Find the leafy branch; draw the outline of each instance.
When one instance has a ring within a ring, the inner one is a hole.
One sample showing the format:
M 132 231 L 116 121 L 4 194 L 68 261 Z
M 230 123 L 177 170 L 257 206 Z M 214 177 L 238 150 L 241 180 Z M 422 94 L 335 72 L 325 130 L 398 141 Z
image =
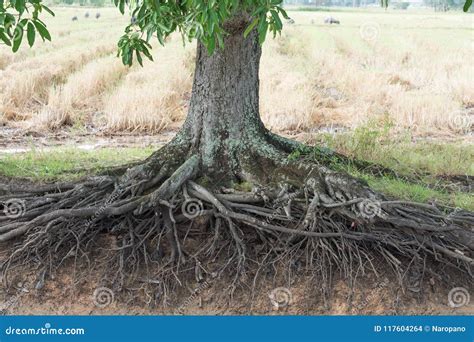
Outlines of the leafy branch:
M 4 0 L 0 0 L 0 43 L 4 44 L 12 48 L 13 53 L 18 50 L 25 36 L 29 46 L 32 47 L 35 42 L 37 33 L 44 42 L 46 40 L 51 41 L 51 37 L 45 23 L 38 17 L 43 11 L 54 16 L 54 12 L 41 2 L 43 0 L 10 0 L 6 2 Z

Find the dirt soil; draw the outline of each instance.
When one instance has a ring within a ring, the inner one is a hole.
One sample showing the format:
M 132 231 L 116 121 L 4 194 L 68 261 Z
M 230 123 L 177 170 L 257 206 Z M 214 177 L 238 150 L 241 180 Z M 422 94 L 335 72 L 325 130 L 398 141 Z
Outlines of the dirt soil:
M 161 146 L 172 139 L 177 131 L 177 127 L 170 127 L 170 129 L 156 134 L 145 134 L 137 132 L 123 133 L 111 133 L 90 127 L 85 129 L 77 130 L 66 128 L 50 132 L 31 129 L 26 129 L 20 126 L 2 125 L 0 122 L 0 154 L 6 154 L 26 152 L 34 148 L 45 149 L 63 146 L 73 146 L 85 150 L 89 150 L 106 147 L 122 147 Z M 304 143 L 313 144 L 319 142 L 315 140 L 315 134 L 320 133 L 338 133 L 348 130 L 341 127 L 334 127 L 322 127 L 310 132 L 303 132 L 295 133 L 294 131 L 278 132 L 281 135 Z M 451 137 L 443 137 L 441 141 L 463 141 L 467 143 L 474 143 L 474 135 L 470 134 L 463 136 Z M 428 137 L 422 137 L 412 138 L 418 141 L 440 141 L 439 137 Z
M 200 282 L 193 276 L 180 276 L 181 285 L 169 292 L 169 299 L 165 304 L 157 290 L 159 282 L 146 276 L 139 277 L 134 282 L 119 289 L 114 288 L 114 283 L 105 279 L 111 277 L 108 266 L 99 263 L 109 252 L 114 239 L 109 235 L 101 234 L 98 247 L 89 257 L 92 267 L 71 257 L 55 272 L 46 276 L 37 270 L 22 271 L 16 270 L 5 280 L 0 274 L 0 315 L 167 315 L 384 315 L 474 315 L 474 302 L 454 308 L 449 301 L 449 293 L 454 286 L 461 287 L 472 293 L 473 288 L 468 276 L 461 276 L 457 273 L 439 269 L 436 265 L 427 265 L 422 275 L 406 274 L 405 286 L 401 286 L 392 272 L 375 260 L 371 261 L 379 274 L 371 273 L 359 276 L 352 283 L 341 274 L 335 274 L 332 281 L 326 287 L 321 280 L 309 275 L 298 265 L 288 277 L 288 268 L 270 267 L 255 283 L 252 275 L 244 279 L 245 286 L 237 286 L 231 297 L 228 290 L 234 275 L 225 273 L 214 279 L 207 275 Z M 6 259 L 8 247 L 0 245 L 0 262 Z M 431 275 L 431 271 L 444 274 L 443 277 Z
M 155 135 L 141 134 L 139 135 L 131 133 L 113 134 L 108 134 L 104 132 L 91 130 L 85 131 L 72 132 L 68 130 L 61 130 L 53 132 L 47 132 L 41 133 L 36 131 L 10 127 L 0 126 L 0 154 L 9 154 L 26 152 L 32 150 L 33 148 L 46 150 L 49 148 L 60 147 L 74 147 L 85 150 L 90 150 L 107 147 L 130 147 L 161 146 L 170 140 L 177 131 L 171 130 Z
M 222 298 L 220 293 L 225 286 L 225 282 L 217 281 L 207 286 L 195 284 L 186 290 L 179 291 L 176 301 L 165 306 L 144 303 L 152 294 L 143 295 L 132 299 L 127 297 L 127 292 L 114 293 L 112 299 L 103 306 L 96 303 L 93 291 L 101 288 L 98 282 L 83 281 L 80 285 L 73 286 L 71 276 L 65 272 L 46 282 L 44 289 L 35 290 L 32 283 L 19 282 L 8 292 L 0 293 L 0 315 L 9 315 L 149 315 L 159 314 L 172 315 L 184 314 L 191 315 L 244 315 L 248 314 L 281 315 L 393 315 L 397 314 L 412 315 L 474 315 L 474 305 L 470 304 L 457 308 L 450 307 L 448 303 L 448 290 L 437 283 L 427 286 L 419 293 L 403 290 L 394 284 L 393 279 L 369 277 L 360 278 L 357 288 L 351 293 L 348 283 L 341 279 L 335 282 L 330 300 L 325 302 L 320 292 L 321 287 L 312 285 L 312 280 L 299 276 L 292 286 L 267 283 L 257 288 L 253 297 L 249 292 L 242 289 L 236 291 L 233 298 Z M 291 297 L 289 304 L 277 305 L 272 299 L 272 292 L 282 287 L 288 289 Z

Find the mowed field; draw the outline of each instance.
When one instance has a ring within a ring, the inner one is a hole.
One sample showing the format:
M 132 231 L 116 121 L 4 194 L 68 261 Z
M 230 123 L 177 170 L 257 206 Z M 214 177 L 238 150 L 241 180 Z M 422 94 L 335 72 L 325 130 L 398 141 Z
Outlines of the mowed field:
M 265 124 L 274 131 L 285 133 L 311 133 L 334 128 L 351 129 L 372 123 L 389 123 L 393 132 L 410 132 L 413 136 L 458 137 L 472 137 L 474 97 L 474 69 L 470 61 L 474 48 L 473 14 L 373 10 L 369 12 L 289 12 L 295 23 L 286 25 L 283 34 L 265 43 L 261 71 L 261 112 Z M 113 8 L 90 9 L 84 8 L 55 8 L 56 18 L 46 18 L 54 38 L 52 43 L 42 43 L 33 49 L 23 46 L 15 56 L 4 46 L 0 46 L 0 122 L 7 126 L 42 131 L 61 129 L 93 129 L 109 132 L 157 133 L 178 128 L 185 116 L 191 89 L 194 65 L 194 42 L 184 47 L 180 35 L 173 36 L 164 48 L 154 43 L 154 63 L 149 62 L 143 67 L 124 67 L 116 56 L 116 43 L 129 19 Z M 341 25 L 324 25 L 324 18 L 329 15 L 341 20 Z M 98 11 L 101 15 L 99 19 L 94 18 Z M 70 20 L 77 15 L 78 21 Z

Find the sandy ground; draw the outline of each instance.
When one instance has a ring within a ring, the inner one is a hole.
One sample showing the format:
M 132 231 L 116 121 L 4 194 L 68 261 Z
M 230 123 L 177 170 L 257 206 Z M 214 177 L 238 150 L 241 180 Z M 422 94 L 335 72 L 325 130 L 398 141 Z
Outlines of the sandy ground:
M 46 150 L 49 148 L 62 147 L 74 147 L 84 150 L 91 150 L 106 147 L 139 147 L 154 146 L 158 147 L 169 141 L 174 135 L 176 131 L 169 131 L 155 135 L 116 134 L 112 135 L 97 131 L 92 131 L 76 132 L 72 133 L 66 130 L 62 130 L 54 132 L 41 133 L 34 131 L 24 130 L 20 128 L 4 127 L 0 127 L 0 154 L 9 154 L 27 152 L 34 148 Z
M 23 271 L 19 269 L 13 271 L 4 279 L 0 273 L 0 282 L 11 286 L 0 286 L 0 315 L 30 314 L 39 315 L 152 315 L 156 314 L 173 315 L 185 314 L 196 315 L 402 315 L 474 315 L 474 302 L 462 296 L 456 297 L 453 293 L 459 293 L 459 289 L 469 296 L 474 288 L 468 276 L 427 263 L 421 272 L 411 271 L 404 275 L 405 281 L 402 287 L 396 275 L 376 260 L 372 261 L 377 273 L 369 272 L 349 280 L 341 273 L 334 273 L 332 282 L 325 286 L 321 278 L 307 272 L 302 266 L 297 266 L 289 274 L 287 266 L 274 266 L 262 271 L 255 282 L 254 271 L 250 270 L 232 293 L 228 291 L 234 279 L 233 274 L 224 273 L 215 279 L 208 273 L 198 282 L 193 271 L 180 276 L 180 285 L 168 290 L 167 300 L 163 302 L 160 280 L 151 275 L 138 276 L 136 280 L 119 288 L 107 263 L 100 263 L 109 255 L 111 239 L 105 235 L 97 241 L 100 247 L 88 256 L 90 264 L 67 258 L 59 269 L 47 275 L 37 270 Z M 202 262 L 212 272 L 213 263 Z M 0 251 L 0 263 L 7 256 Z
M 95 129 L 71 131 L 70 129 L 64 129 L 51 132 L 24 129 L 24 128 L 5 125 L 0 125 L 0 155 L 28 152 L 34 148 L 45 150 L 57 147 L 74 147 L 84 150 L 90 150 L 107 147 L 158 147 L 162 146 L 173 138 L 177 131 L 175 127 L 158 134 L 152 134 L 116 133 L 112 134 Z M 296 133 L 292 131 L 277 133 L 286 137 L 310 144 L 318 143 L 315 139 L 317 133 L 324 133 L 335 134 L 347 131 L 347 129 L 337 126 L 321 127 L 316 130 L 309 132 L 300 132 Z M 446 137 L 432 136 L 414 137 L 413 139 L 417 141 L 442 141 L 446 142 L 450 141 L 454 141 L 474 144 L 474 132 L 460 136 Z
M 319 286 L 315 286 L 310 279 L 299 277 L 298 282 L 283 288 L 288 290 L 290 301 L 279 305 L 275 301 L 273 295 L 276 291 L 281 291 L 281 284 L 263 284 L 257 288 L 253 296 L 247 291 L 237 290 L 232 298 L 222 298 L 221 293 L 224 284 L 220 282 L 212 283 L 208 287 L 196 284 L 188 289 L 179 291 L 176 299 L 166 307 L 161 304 L 155 305 L 142 301 L 145 297 L 128 298 L 126 291 L 115 293 L 104 302 L 97 303 L 96 289 L 101 289 L 100 285 L 85 281 L 79 286 L 72 286 L 71 278 L 67 274 L 63 274 L 48 282 L 42 290 L 35 290 L 29 283 L 19 283 L 7 293 L 0 293 L 0 314 L 7 315 L 23 314 L 46 315 L 54 314 L 67 315 L 151 315 L 156 314 L 175 315 L 179 314 L 202 315 L 231 315 L 254 314 L 277 315 L 281 314 L 300 315 L 391 315 L 399 314 L 410 315 L 474 315 L 474 306 L 472 302 L 457 308 L 449 305 L 449 291 L 437 283 L 425 287 L 417 293 L 402 289 L 394 285 L 393 279 L 385 278 L 380 279 L 370 278 L 360 279 L 360 283 L 352 293 L 344 280 L 336 281 L 329 301 L 323 300 Z

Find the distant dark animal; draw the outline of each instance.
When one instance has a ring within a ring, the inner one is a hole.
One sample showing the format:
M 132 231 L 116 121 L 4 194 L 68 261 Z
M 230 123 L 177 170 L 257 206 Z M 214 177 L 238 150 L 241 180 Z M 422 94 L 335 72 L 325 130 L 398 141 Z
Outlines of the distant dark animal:
M 101 15 L 98 11 L 98 14 L 97 12 L 95 18 L 98 19 L 102 16 Z
M 332 17 L 326 17 L 324 21 L 327 24 L 340 24 L 340 21 Z
M 73 16 L 75 17 L 72 17 L 72 21 L 78 21 L 78 17 L 77 16 Z
M 134 16 L 132 16 L 130 21 L 132 25 L 133 25 L 137 23 L 137 18 Z
M 90 14 L 89 16 L 89 12 L 86 12 L 85 14 L 85 18 L 89 18 Z

